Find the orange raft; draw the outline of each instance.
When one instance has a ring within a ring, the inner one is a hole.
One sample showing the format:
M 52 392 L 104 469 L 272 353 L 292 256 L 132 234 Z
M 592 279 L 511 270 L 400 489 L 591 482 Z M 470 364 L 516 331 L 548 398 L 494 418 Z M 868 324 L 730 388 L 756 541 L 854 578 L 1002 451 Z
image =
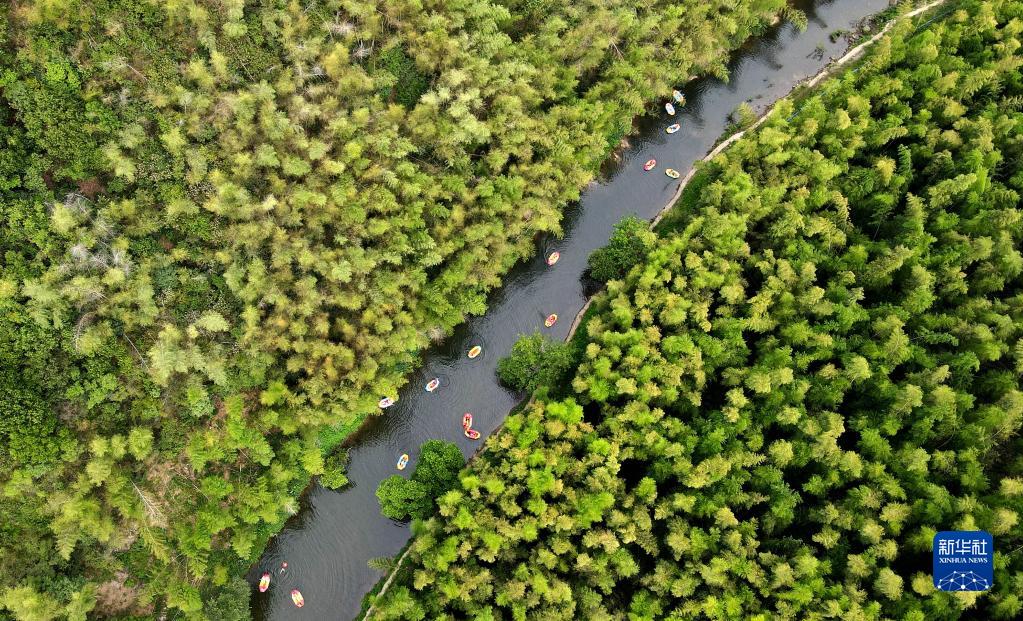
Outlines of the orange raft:
M 546 317 L 544 324 L 547 328 L 551 327 L 555 324 L 558 319 L 558 315 L 553 313 Z
M 644 171 L 649 171 L 653 169 L 656 165 L 656 161 L 655 159 L 651 159 L 647 161 L 646 161 L 643 167 Z
M 293 602 L 295 606 L 300 608 L 304 606 L 305 601 L 303 596 L 298 589 L 293 589 L 291 592 L 291 597 Z
M 409 460 L 409 454 L 402 454 L 397 462 L 396 466 L 398 470 L 404 470 Z
M 271 577 L 269 572 L 264 572 L 261 577 L 258 588 L 260 593 L 266 592 L 270 584 Z
M 552 266 L 557 263 L 560 257 L 560 253 L 556 251 L 551 253 L 547 259 L 546 262 L 548 266 Z
M 478 345 L 471 347 L 467 354 L 467 358 L 474 359 L 479 356 L 482 352 L 482 347 Z
M 665 131 L 669 134 L 673 134 L 679 131 L 681 127 L 680 124 L 676 123 L 667 127 Z
M 426 384 L 425 389 L 428 392 L 432 392 L 438 388 L 440 384 L 439 378 L 433 378 Z

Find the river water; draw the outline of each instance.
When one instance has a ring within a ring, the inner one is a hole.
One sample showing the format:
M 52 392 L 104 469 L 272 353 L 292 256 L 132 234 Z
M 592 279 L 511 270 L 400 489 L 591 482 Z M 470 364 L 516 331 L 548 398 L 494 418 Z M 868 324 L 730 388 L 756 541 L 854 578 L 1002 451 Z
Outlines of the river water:
M 397 472 L 395 465 L 402 452 L 411 456 L 406 475 L 414 469 L 420 444 L 431 438 L 456 442 L 467 456 L 478 449 L 522 397 L 499 386 L 494 372 L 499 359 L 508 353 L 518 336 L 539 329 L 554 338 L 564 339 L 576 314 L 586 302 L 581 279 L 590 252 L 605 244 L 615 223 L 629 213 L 650 220 L 670 199 L 680 182 L 664 175 L 666 166 L 684 173 L 710 150 L 726 128 L 729 113 L 746 100 L 759 112 L 787 93 L 799 81 L 816 73 L 846 49 L 844 37 L 832 42 L 828 35 L 840 29 L 852 30 L 862 18 L 887 8 L 888 0 L 851 0 L 826 2 L 796 1 L 810 20 L 802 34 L 789 25 L 776 26 L 732 55 L 729 81 L 698 79 L 682 88 L 688 104 L 672 119 L 658 103 L 656 112 L 640 120 L 630 148 L 606 165 L 602 178 L 585 190 L 579 203 L 565 211 L 563 239 L 541 239 L 534 258 L 515 267 L 505 278 L 504 285 L 490 296 L 488 313 L 464 324 L 449 338 L 425 353 L 423 367 L 413 374 L 396 404 L 366 427 L 350 450 L 349 487 L 337 492 L 316 485 L 306 493 L 300 510 L 270 542 L 261 560 L 248 575 L 253 584 L 264 570 L 275 576 L 269 591 L 262 594 L 253 589 L 252 609 L 255 618 L 279 621 L 294 619 L 350 620 L 358 614 L 364 594 L 382 577 L 366 565 L 369 558 L 396 555 L 410 537 L 410 527 L 382 517 L 374 491 L 381 480 Z M 464 437 L 460 423 L 464 412 L 471 412 L 482 439 L 474 442 Z M 300 610 L 292 604 L 289 591 L 300 588 L 307 604 Z M 432 377 L 441 378 L 441 387 L 431 394 L 422 387 Z M 474 345 L 482 345 L 484 354 L 470 361 L 465 353 Z M 544 317 L 556 312 L 560 319 L 551 329 L 543 328 Z M 549 268 L 543 259 L 557 249 L 561 261 Z M 675 121 L 683 126 L 675 135 L 666 135 L 664 128 Z M 655 157 L 658 166 L 648 173 L 642 170 L 644 161 Z M 285 574 L 277 573 L 283 560 L 289 564 Z

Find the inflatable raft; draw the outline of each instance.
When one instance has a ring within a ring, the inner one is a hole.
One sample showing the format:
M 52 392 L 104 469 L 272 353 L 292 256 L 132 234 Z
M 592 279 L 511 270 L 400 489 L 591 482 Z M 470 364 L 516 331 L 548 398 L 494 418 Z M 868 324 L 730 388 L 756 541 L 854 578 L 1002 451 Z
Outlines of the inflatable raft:
M 269 572 L 264 572 L 261 577 L 258 588 L 260 593 L 266 592 L 270 584 L 271 576 Z
M 467 358 L 473 359 L 479 356 L 482 352 L 482 347 L 478 345 L 471 347 L 467 354 Z
M 551 313 L 553 314 L 548 315 L 544 323 L 547 328 L 552 327 L 556 322 L 558 318 L 557 314 Z
M 291 597 L 293 602 L 295 606 L 300 608 L 304 606 L 304 597 L 298 589 L 293 589 L 291 592 Z
M 440 386 L 440 382 L 439 378 L 433 378 L 426 384 L 425 389 L 428 392 L 432 392 L 436 390 Z
M 651 159 L 647 161 L 646 161 L 643 167 L 644 171 L 649 171 L 653 169 L 656 165 L 656 161 L 655 159 Z
M 665 174 L 669 177 L 673 179 L 677 179 L 680 177 L 680 173 L 673 169 L 670 168 L 666 169 Z
M 397 462 L 396 466 L 398 470 L 404 470 L 409 460 L 409 454 L 402 454 L 399 458 L 398 462 Z
M 378 407 L 383 409 L 387 408 L 391 406 L 395 403 L 395 400 L 389 397 L 383 397 L 378 403 Z
M 560 253 L 556 251 L 551 253 L 547 259 L 546 262 L 548 266 L 552 266 L 557 263 L 560 257 Z
M 680 104 L 684 104 L 685 98 L 683 94 L 678 90 L 673 90 L 673 98 L 676 102 Z
M 467 411 L 463 416 L 462 422 L 464 435 L 471 440 L 476 440 L 480 438 L 480 433 L 472 428 L 473 420 L 473 415 Z
M 670 102 L 665 104 L 665 109 L 668 114 L 674 116 L 676 112 L 674 106 Z
M 680 130 L 680 124 L 676 123 L 671 125 L 667 127 L 665 131 L 669 134 L 673 134 Z

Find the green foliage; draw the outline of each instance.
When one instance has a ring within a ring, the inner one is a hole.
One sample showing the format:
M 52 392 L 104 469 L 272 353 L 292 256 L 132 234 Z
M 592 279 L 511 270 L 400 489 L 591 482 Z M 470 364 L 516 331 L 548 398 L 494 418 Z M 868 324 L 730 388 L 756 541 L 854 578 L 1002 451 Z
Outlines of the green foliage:
M 391 574 L 389 573 L 394 570 L 397 561 L 393 558 L 384 556 L 386 557 L 375 557 L 368 560 L 367 564 L 370 568 L 380 572 L 383 574 Z
M 376 493 L 383 515 L 394 520 L 403 520 L 420 517 L 430 514 L 434 507 L 433 499 L 429 494 L 426 486 L 414 480 L 406 479 L 399 475 L 391 475 L 379 484 Z
M 383 68 L 394 76 L 395 83 L 391 90 L 395 100 L 407 108 L 412 109 L 429 87 L 429 79 L 418 71 L 412 58 L 408 56 L 400 46 L 396 45 L 380 54 L 379 63 Z
M 44 595 L 40 594 L 30 587 L 8 588 L 0 598 L 0 605 L 9 610 L 20 621 L 50 621 L 57 618 L 61 615 L 60 607 Z
M 324 465 L 324 472 L 320 476 L 319 482 L 323 486 L 330 489 L 341 489 L 349 484 L 349 480 L 345 473 L 348 460 L 348 456 L 347 451 L 337 451 L 326 459 Z
M 497 375 L 503 384 L 516 390 L 531 392 L 541 386 L 555 386 L 565 379 L 574 361 L 573 349 L 570 344 L 558 341 L 554 341 L 537 331 L 531 335 L 521 335 L 514 345 L 510 354 L 499 361 L 497 368 Z
M 71 442 L 66 429 L 58 429 L 56 416 L 50 407 L 36 394 L 17 386 L 14 381 L 0 375 L 0 450 L 6 453 L 9 458 L 19 465 L 47 466 L 58 460 L 61 443 Z
M 252 591 L 250 585 L 243 579 L 239 577 L 234 577 L 225 586 L 217 590 L 205 605 L 203 611 L 207 618 L 219 621 L 247 621 L 251 619 L 249 604 Z
M 743 102 L 729 115 L 730 123 L 724 133 L 731 134 L 751 127 L 757 120 L 757 114 L 753 107 L 747 102 Z
M 999 102 L 1023 94 L 1019 75 L 1023 5 L 1016 0 L 969 0 L 919 34 L 899 23 L 856 70 L 827 83 L 796 115 L 785 101 L 766 123 L 702 168 L 701 188 L 640 262 L 595 300 L 570 398 L 540 397 L 523 412 L 514 413 L 416 533 L 404 577 L 376 602 L 379 618 L 696 619 L 700 618 L 1013 619 L 1020 614 L 1019 584 L 1023 584 L 1023 535 L 1018 527 L 1023 506 L 1023 214 L 1020 209 L 1023 178 L 1013 167 L 1023 136 L 1023 113 Z M 938 593 L 929 577 L 931 536 L 940 529 L 985 529 L 997 537 L 995 586 L 989 594 Z
M 379 484 L 376 494 L 381 506 L 382 513 L 389 518 L 399 520 L 424 518 L 432 513 L 435 508 L 435 501 L 457 485 L 459 471 L 465 466 L 465 460 L 458 446 L 453 443 L 439 440 L 428 440 L 421 446 L 419 458 L 412 476 L 408 480 L 399 475 L 392 475 Z
M 605 283 L 611 280 L 623 278 L 631 268 L 641 262 L 654 243 L 654 236 L 649 229 L 649 223 L 631 215 L 625 217 L 615 225 L 613 232 L 607 245 L 593 252 L 588 259 L 589 274 L 594 279 Z

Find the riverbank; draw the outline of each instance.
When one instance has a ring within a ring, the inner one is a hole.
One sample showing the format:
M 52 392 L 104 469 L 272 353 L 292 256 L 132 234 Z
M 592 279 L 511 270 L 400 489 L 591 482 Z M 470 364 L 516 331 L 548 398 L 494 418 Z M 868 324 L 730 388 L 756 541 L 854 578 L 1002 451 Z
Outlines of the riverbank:
M 797 83 L 784 99 L 806 92 L 837 72 L 849 70 L 848 65 L 860 58 L 867 49 L 878 41 L 901 21 L 913 18 L 946 3 L 951 0 L 935 0 L 908 12 L 897 16 L 887 22 L 878 32 L 865 41 L 852 46 L 847 52 L 838 59 L 831 62 L 818 73 Z M 672 211 L 682 200 L 688 189 L 698 187 L 690 184 L 698 172 L 700 163 L 708 162 L 712 160 L 748 133 L 755 131 L 777 110 L 778 99 L 759 115 L 756 121 L 750 126 L 734 133 L 722 140 L 705 156 L 690 168 L 677 189 L 666 204 L 657 213 L 649 225 L 655 230 L 668 213 Z M 573 340 L 578 329 L 585 324 L 585 317 L 603 293 L 599 292 L 589 298 L 574 318 L 565 340 Z M 400 571 L 403 563 L 411 550 L 411 546 L 402 553 L 390 575 L 386 577 L 374 600 L 384 595 Z M 473 459 L 486 450 L 486 446 L 501 432 L 498 428 L 490 437 L 482 449 L 473 455 Z M 359 619 L 371 619 L 374 608 L 372 603 Z

